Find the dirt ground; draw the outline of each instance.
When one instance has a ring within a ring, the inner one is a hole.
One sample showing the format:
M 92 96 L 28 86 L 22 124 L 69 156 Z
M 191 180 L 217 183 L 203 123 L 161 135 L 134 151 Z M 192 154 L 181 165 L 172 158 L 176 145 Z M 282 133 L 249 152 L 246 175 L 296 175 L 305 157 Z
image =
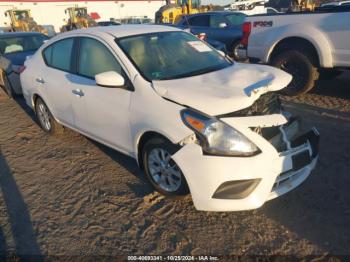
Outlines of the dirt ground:
M 216 213 L 196 211 L 189 196 L 182 200 L 169 200 L 154 192 L 138 169 L 134 160 L 71 131 L 58 138 L 50 137 L 44 134 L 33 119 L 33 114 L 26 106 L 23 99 L 9 100 L 0 91 L 0 254 L 6 253 L 78 256 L 105 255 L 109 256 L 122 255 L 214 255 L 271 254 L 303 256 L 308 255 L 350 255 L 350 76 L 344 75 L 336 80 L 322 82 L 321 87 L 309 94 L 296 98 L 285 98 L 286 108 L 302 116 L 306 126 L 316 126 L 321 134 L 320 156 L 318 166 L 303 185 L 284 196 L 266 203 L 262 208 L 253 211 Z

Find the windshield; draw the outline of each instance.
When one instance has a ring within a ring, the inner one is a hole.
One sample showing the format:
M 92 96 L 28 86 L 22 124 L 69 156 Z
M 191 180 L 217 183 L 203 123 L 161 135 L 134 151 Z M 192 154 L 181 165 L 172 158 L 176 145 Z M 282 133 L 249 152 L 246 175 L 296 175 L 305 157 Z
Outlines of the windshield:
M 183 32 L 160 32 L 156 33 L 133 36 L 120 39 L 117 42 L 121 48 L 131 60 L 143 76 L 148 80 L 166 80 L 186 77 L 203 74 L 222 69 L 231 65 L 232 63 L 214 49 L 190 34 Z
M 47 37 L 43 35 L 37 35 L 35 36 L 24 36 L 12 37 L 0 38 L 0 54 L 6 54 L 24 52 L 30 51 L 34 51 L 38 49 L 48 37 Z
M 16 20 L 22 20 L 28 18 L 29 18 L 28 11 L 14 11 L 14 13 Z
M 75 15 L 79 17 L 83 17 L 87 16 L 87 10 L 85 9 L 75 9 Z

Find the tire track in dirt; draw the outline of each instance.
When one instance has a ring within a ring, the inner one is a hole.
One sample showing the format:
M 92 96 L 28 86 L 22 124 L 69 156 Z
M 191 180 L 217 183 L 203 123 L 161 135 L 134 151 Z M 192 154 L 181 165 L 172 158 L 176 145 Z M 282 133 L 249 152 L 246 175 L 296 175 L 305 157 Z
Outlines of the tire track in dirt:
M 345 211 L 350 209 L 350 198 L 347 190 L 348 180 L 345 170 L 350 170 L 346 163 L 349 158 L 350 144 L 348 135 L 349 127 L 339 120 L 324 117 L 319 115 L 305 114 L 307 125 L 317 124 L 324 137 L 322 141 L 320 164 L 310 178 L 299 188 L 287 195 L 265 204 L 263 208 L 253 211 L 216 213 L 195 211 L 190 196 L 180 200 L 167 199 L 152 190 L 133 160 L 90 140 L 70 131 L 57 138 L 46 136 L 39 128 L 23 108 L 23 100 L 11 101 L 0 95 L 0 149 L 12 172 L 13 176 L 27 206 L 37 241 L 42 253 L 58 255 L 101 254 L 115 255 L 120 254 L 132 255 L 137 254 L 210 254 L 215 255 L 226 254 L 295 254 L 304 255 L 331 252 L 338 254 L 346 254 L 350 249 L 349 229 L 347 225 L 349 217 Z M 8 214 L 0 193 L 0 227 L 3 233 L 7 250 L 14 250 L 14 239 L 21 236 L 13 236 L 9 226 L 16 221 L 8 221 Z

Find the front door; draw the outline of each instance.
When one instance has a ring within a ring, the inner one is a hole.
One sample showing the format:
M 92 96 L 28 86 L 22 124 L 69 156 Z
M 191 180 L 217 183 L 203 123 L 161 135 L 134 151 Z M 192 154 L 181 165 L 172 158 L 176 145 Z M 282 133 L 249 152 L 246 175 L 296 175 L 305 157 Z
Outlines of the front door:
M 71 77 L 71 94 L 74 98 L 73 104 L 75 115 L 75 126 L 80 130 L 90 136 L 125 153 L 130 153 L 132 149 L 129 120 L 129 108 L 132 91 L 121 88 L 110 88 L 97 86 L 94 78 L 96 74 L 109 71 L 114 71 L 124 76 L 128 82 L 127 78 L 122 68 L 111 50 L 99 40 L 93 38 L 81 37 L 79 45 L 79 53 L 77 61 L 77 74 Z

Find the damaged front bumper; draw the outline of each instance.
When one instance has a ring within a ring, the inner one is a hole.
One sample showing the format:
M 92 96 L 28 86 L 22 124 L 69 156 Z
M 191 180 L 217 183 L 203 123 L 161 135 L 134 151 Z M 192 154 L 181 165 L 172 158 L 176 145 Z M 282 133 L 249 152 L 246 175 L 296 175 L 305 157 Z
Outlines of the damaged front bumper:
M 288 117 L 283 114 L 273 114 L 244 117 L 234 117 L 224 116 L 220 119 L 235 128 L 258 146 L 262 153 L 251 157 L 231 157 L 211 156 L 203 154 L 201 146 L 195 143 L 186 143 L 172 158 L 181 168 L 189 186 L 194 204 L 198 210 L 213 211 L 233 211 L 253 209 L 260 207 L 267 201 L 283 194 L 297 187 L 307 178 L 317 163 L 319 135 L 316 128 L 300 135 L 300 120 Z

